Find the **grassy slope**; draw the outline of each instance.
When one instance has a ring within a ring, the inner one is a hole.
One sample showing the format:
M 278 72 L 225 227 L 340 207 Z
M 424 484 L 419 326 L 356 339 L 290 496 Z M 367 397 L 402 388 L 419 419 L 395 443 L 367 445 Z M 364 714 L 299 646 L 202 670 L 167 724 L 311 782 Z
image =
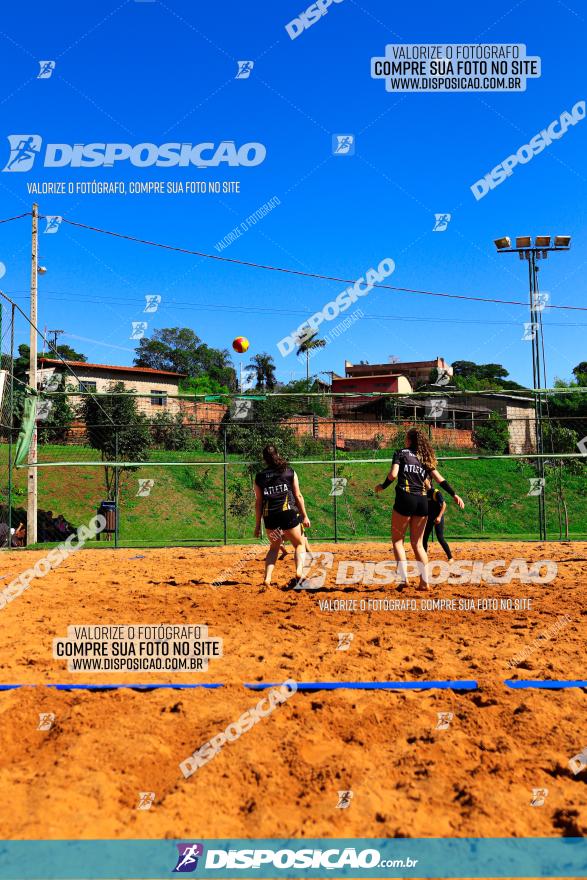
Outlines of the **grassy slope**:
M 224 524 L 223 501 L 223 468 L 211 463 L 220 461 L 219 455 L 199 453 L 193 458 L 210 463 L 196 467 L 144 467 L 122 477 L 120 543 L 137 544 L 222 541 Z M 440 469 L 466 500 L 471 489 L 498 492 L 504 500 L 487 512 L 484 531 L 480 533 L 479 512 L 470 504 L 460 513 L 450 501 L 446 529 L 449 537 L 467 539 L 507 537 L 532 538 L 536 536 L 537 499 L 527 496 L 533 471 L 528 464 L 510 460 L 487 461 L 442 461 Z M 348 480 L 344 495 L 336 499 L 338 535 L 340 539 L 388 538 L 393 489 L 376 498 L 372 489 L 385 475 L 390 456 L 389 449 L 341 455 L 336 472 Z M 39 475 L 39 508 L 60 513 L 75 524 L 87 523 L 104 494 L 103 469 L 95 467 L 40 468 Z M 330 496 L 333 465 L 300 464 L 296 466 L 312 523 L 312 539 L 317 540 L 334 537 L 334 499 Z M 565 473 L 564 482 L 572 538 L 587 537 L 587 505 L 585 476 Z M 41 460 L 97 460 L 94 451 L 83 447 L 42 446 L 40 450 Z M 227 535 L 229 541 L 251 540 L 254 522 L 252 500 L 244 519 L 227 513 Z M 243 489 L 247 498 L 250 484 L 245 467 L 238 464 L 238 457 L 231 457 L 228 475 L 229 497 L 237 500 Z M 548 470 L 546 500 L 549 537 L 558 538 L 559 532 L 554 472 Z M 14 471 L 14 507 L 25 506 L 26 470 Z M 7 499 L 7 449 L 3 445 L 0 449 L 1 489 L 3 502 Z M 188 453 L 152 452 L 152 461 L 183 461 Z M 155 479 L 155 484 L 149 497 L 136 497 L 139 478 Z M 351 458 L 378 458 L 382 463 L 359 464 L 347 462 Z

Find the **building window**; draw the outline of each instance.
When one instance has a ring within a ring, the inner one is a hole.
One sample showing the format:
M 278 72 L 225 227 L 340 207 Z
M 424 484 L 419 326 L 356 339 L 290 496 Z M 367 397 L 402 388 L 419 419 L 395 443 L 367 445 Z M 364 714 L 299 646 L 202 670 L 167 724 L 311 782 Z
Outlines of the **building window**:
M 167 392 L 156 390 L 151 389 L 151 406 L 165 406 L 167 398 Z
M 78 387 L 78 391 L 82 393 L 97 393 L 97 386 L 96 382 L 89 381 L 83 381 L 85 382 L 80 382 Z

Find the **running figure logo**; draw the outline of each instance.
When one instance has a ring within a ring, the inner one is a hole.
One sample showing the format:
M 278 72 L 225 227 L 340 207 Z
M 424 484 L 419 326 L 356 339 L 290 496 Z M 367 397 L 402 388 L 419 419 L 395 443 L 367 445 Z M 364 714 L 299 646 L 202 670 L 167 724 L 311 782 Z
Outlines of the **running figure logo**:
M 9 135 L 8 139 L 11 152 L 7 164 L 2 171 L 19 172 L 24 172 L 29 171 L 32 167 L 35 159 L 41 148 L 42 140 L 41 135 L 28 135 Z
M 526 496 L 534 497 L 542 495 L 545 484 L 545 478 L 529 478 L 530 485 L 530 489 Z
M 438 399 L 432 399 L 425 401 L 425 418 L 434 419 L 440 419 L 448 408 L 448 400 L 440 398 Z
M 352 632 L 350 633 L 338 632 L 338 641 L 337 650 L 349 650 L 351 646 L 351 643 L 354 638 L 354 634 Z
M 154 486 L 155 481 L 152 479 L 138 479 L 139 489 L 135 497 L 149 497 L 151 491 Z
M 254 66 L 254 61 L 237 61 L 238 67 L 237 73 L 235 77 L 237 79 L 248 79 L 251 73 Z
M 532 797 L 530 802 L 530 806 L 537 807 L 543 806 L 548 795 L 548 789 L 544 788 L 536 788 L 532 790 Z
M 584 747 L 581 752 L 571 758 L 568 763 L 568 766 L 574 775 L 576 775 L 584 770 L 587 766 L 587 747 Z
M 179 853 L 177 862 L 172 872 L 193 872 L 197 867 L 199 858 L 203 855 L 203 845 L 200 843 L 182 843 L 176 845 Z
M 338 797 L 339 799 L 336 808 L 341 809 L 346 809 L 350 807 L 351 800 L 353 796 L 353 790 L 347 790 L 345 791 L 338 791 Z
M 448 730 L 455 714 L 451 712 L 446 712 L 437 712 L 438 721 L 435 730 Z
M 451 217 L 451 213 L 435 213 L 435 223 L 432 231 L 437 232 L 441 232 L 445 231 L 448 227 Z
M 139 339 L 143 338 L 148 325 L 147 322 L 132 322 L 132 330 L 131 334 L 130 339 Z
M 139 810 L 149 810 L 151 807 L 155 799 L 155 792 L 139 792 L 139 802 L 137 808 Z
M 62 217 L 57 215 L 52 216 L 46 216 L 46 227 L 44 231 L 45 234 L 54 234 L 58 232 L 62 221 Z
M 145 295 L 146 303 L 144 310 L 145 313 L 152 313 L 156 312 L 160 303 L 162 298 L 161 295 Z
M 355 154 L 355 136 L 352 134 L 339 135 L 341 134 L 334 134 L 332 137 L 332 155 L 343 155 L 350 156 Z
M 47 712 L 39 713 L 39 724 L 36 730 L 47 731 L 52 728 L 55 717 L 55 713 Z
M 51 78 L 56 66 L 56 62 L 53 60 L 42 60 L 38 62 L 41 69 L 40 70 L 37 76 L 37 79 L 47 79 Z
M 332 489 L 330 493 L 329 492 L 329 497 L 338 497 L 342 496 L 348 482 L 346 478 L 340 477 L 331 477 Z
M 322 588 L 325 582 L 327 569 L 332 569 L 334 558 L 333 554 L 329 552 L 314 552 L 308 563 L 308 555 L 307 553 L 303 576 L 300 580 L 296 588 L 298 590 L 313 590 Z M 323 563 L 318 562 L 322 557 Z

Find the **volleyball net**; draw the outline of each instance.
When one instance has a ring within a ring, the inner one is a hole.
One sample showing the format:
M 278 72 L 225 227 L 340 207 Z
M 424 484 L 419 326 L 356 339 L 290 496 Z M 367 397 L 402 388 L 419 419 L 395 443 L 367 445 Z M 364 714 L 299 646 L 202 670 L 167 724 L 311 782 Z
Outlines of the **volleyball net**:
M 74 526 L 87 521 L 106 500 L 116 512 L 107 537 L 122 546 L 208 545 L 252 542 L 255 522 L 253 484 L 255 473 L 262 468 L 262 446 L 273 442 L 297 471 L 312 526 L 309 536 L 315 541 L 388 540 L 393 489 L 376 497 L 373 487 L 387 476 L 393 451 L 404 446 L 406 430 L 417 426 L 430 440 L 439 458 L 439 469 L 467 503 L 460 512 L 448 497 L 447 532 L 453 540 L 535 540 L 544 535 L 553 540 L 587 538 L 587 416 L 580 404 L 587 399 L 581 390 L 455 392 L 449 390 L 366 396 L 363 411 L 347 395 L 258 393 L 208 396 L 180 395 L 155 402 L 153 395 L 132 393 L 104 394 L 53 387 L 39 394 L 33 414 L 37 432 L 36 452 L 14 467 L 11 491 L 12 509 L 26 506 L 26 469 L 38 470 L 38 511 L 61 515 Z M 2 443 L 4 511 L 9 505 L 7 474 L 10 444 Z M 12 430 L 12 455 L 27 426 L 22 422 Z

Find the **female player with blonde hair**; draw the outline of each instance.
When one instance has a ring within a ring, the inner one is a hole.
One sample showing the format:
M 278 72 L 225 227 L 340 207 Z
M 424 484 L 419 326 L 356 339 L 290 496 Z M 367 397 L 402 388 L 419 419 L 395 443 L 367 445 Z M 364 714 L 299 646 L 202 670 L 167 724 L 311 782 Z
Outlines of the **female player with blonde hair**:
M 437 469 L 437 460 L 436 455 L 427 437 L 419 429 L 413 428 L 406 433 L 406 448 L 394 452 L 391 468 L 384 482 L 374 487 L 377 493 L 381 492 L 393 482 L 397 480 L 395 501 L 392 514 L 392 538 L 394 557 L 397 563 L 400 580 L 400 590 L 407 585 L 407 567 L 404 540 L 409 525 L 410 531 L 410 542 L 420 569 L 420 578 L 419 589 L 428 591 L 428 556 L 423 544 L 423 539 L 428 517 L 427 479 L 434 479 L 455 501 L 461 510 L 466 505 Z

